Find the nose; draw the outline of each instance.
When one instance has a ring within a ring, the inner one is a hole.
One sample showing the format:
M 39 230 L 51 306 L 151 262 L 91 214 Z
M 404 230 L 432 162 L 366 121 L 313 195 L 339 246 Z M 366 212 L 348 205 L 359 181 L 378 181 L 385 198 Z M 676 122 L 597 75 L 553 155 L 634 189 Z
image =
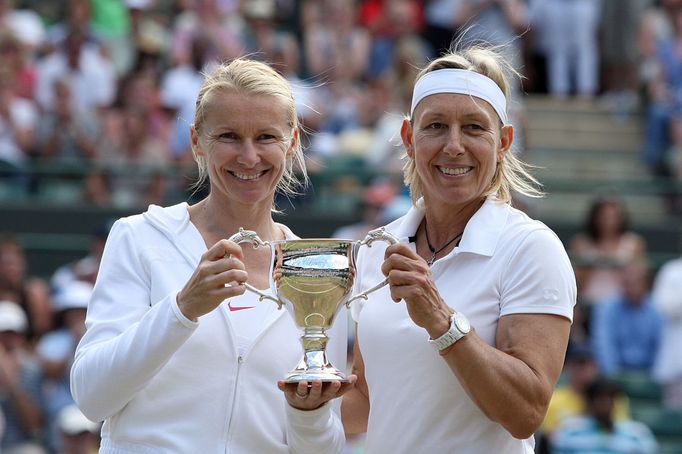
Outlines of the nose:
M 246 139 L 242 142 L 240 152 L 237 158 L 237 162 L 241 165 L 247 168 L 253 167 L 260 162 L 260 156 L 257 148 L 255 144 L 252 139 Z
M 456 156 L 464 153 L 465 149 L 462 141 L 463 137 L 462 133 L 459 128 L 454 127 L 449 129 L 449 133 L 446 138 L 446 142 L 443 148 L 443 152 L 451 156 Z

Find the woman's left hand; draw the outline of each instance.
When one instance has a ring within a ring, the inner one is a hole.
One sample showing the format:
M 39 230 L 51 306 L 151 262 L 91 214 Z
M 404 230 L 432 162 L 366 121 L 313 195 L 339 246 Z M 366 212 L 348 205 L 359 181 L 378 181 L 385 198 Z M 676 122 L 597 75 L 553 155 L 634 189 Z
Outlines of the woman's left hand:
M 440 335 L 448 329 L 450 316 L 452 312 L 440 295 L 433 280 L 430 268 L 425 260 L 414 251 L 406 244 L 398 243 L 387 247 L 385 254 L 385 259 L 381 268 L 383 274 L 387 276 L 391 297 L 395 303 L 404 300 L 410 317 L 415 324 L 426 329 L 431 334 Z
M 318 408 L 330 400 L 340 397 L 354 387 L 357 375 L 348 375 L 349 383 L 342 383 L 339 381 L 326 382 L 324 383 L 320 380 L 313 380 L 309 385 L 307 381 L 303 381 L 296 383 L 288 383 L 283 380 L 278 380 L 278 386 L 280 390 L 284 392 L 287 402 L 293 407 L 302 410 L 313 410 Z

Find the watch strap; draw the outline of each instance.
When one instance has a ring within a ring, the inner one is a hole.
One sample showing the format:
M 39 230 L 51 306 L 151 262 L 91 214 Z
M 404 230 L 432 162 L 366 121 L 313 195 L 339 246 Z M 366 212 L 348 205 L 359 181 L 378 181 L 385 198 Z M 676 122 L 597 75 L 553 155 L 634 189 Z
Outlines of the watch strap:
M 442 335 L 435 339 L 429 339 L 428 341 L 436 350 L 441 351 L 447 348 L 469 333 L 468 320 L 460 313 L 453 313 L 450 318 L 450 328 Z M 456 317 L 464 320 L 467 327 L 465 332 L 461 330 L 455 320 Z

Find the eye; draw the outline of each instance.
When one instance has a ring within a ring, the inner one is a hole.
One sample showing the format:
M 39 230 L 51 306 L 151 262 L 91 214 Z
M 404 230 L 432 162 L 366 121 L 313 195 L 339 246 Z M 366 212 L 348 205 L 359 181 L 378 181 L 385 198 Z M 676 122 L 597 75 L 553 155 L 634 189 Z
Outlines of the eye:
M 262 143 L 266 143 L 266 144 L 278 142 L 280 139 L 279 137 L 273 134 L 262 134 L 258 136 L 258 141 Z
M 486 129 L 481 125 L 476 123 L 471 123 L 469 124 L 464 125 L 464 129 L 466 129 L 476 131 L 481 131 Z
M 238 136 L 233 132 L 224 132 L 220 134 L 219 133 L 218 137 L 220 140 L 229 141 L 233 141 L 238 139 Z
M 446 128 L 446 125 L 442 123 L 436 122 L 434 122 L 427 125 L 426 129 L 432 129 L 437 130 Z

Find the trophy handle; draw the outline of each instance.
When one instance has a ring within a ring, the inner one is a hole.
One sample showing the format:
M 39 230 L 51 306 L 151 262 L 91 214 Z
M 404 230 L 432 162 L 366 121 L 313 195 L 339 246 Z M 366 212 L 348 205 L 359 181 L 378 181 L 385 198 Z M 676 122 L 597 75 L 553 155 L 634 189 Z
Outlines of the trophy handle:
M 246 230 L 240 227 L 238 232 L 230 237 L 229 240 L 238 243 L 249 242 L 253 245 L 254 249 L 263 246 L 270 246 L 269 242 L 261 240 L 255 231 Z M 247 283 L 243 283 L 244 287 L 251 292 L 257 294 L 259 297 L 259 301 L 267 299 L 277 303 L 278 310 L 282 308 L 283 304 L 280 300 L 267 294 Z
M 390 244 L 394 244 L 399 241 L 391 234 L 385 231 L 385 230 L 382 226 L 381 228 L 375 229 L 368 232 L 364 240 L 360 241 L 360 246 L 367 245 L 369 248 L 373 242 L 379 240 L 385 241 Z M 378 284 L 363 292 L 357 295 L 353 296 L 345 303 L 347 308 L 350 308 L 350 304 L 357 299 L 363 299 L 367 300 L 369 294 L 387 285 L 388 279 L 386 278 Z

